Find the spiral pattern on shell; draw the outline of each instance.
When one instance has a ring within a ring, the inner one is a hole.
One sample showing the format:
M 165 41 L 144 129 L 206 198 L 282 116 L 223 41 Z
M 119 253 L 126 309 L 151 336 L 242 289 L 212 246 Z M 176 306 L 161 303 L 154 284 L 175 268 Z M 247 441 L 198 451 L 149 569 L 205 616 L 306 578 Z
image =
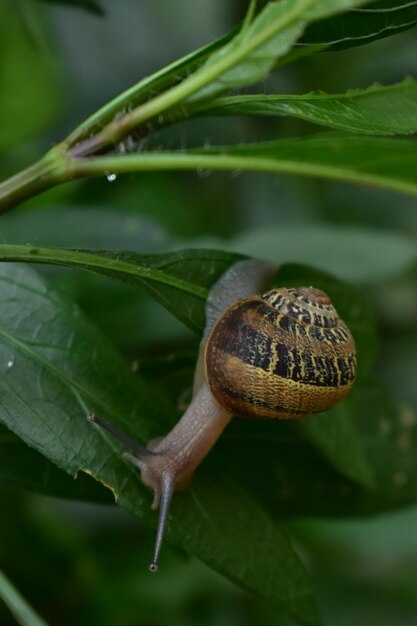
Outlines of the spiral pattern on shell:
M 216 401 L 231 413 L 247 417 L 281 419 L 304 417 L 328 409 L 340 401 L 351 389 L 356 373 L 356 354 L 354 340 L 347 326 L 339 317 L 327 294 L 315 288 L 300 287 L 275 289 L 261 296 L 256 296 L 239 301 L 227 310 L 216 323 L 207 341 L 205 356 L 206 380 Z

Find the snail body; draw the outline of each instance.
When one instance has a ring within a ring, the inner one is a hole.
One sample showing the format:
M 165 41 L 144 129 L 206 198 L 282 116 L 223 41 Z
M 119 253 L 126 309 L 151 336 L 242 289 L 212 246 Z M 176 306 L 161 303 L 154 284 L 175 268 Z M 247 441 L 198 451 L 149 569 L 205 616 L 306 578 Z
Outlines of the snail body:
M 173 492 L 187 485 L 195 469 L 207 454 L 234 415 L 258 419 L 290 419 L 306 417 L 330 408 L 340 401 L 352 387 L 356 372 L 356 357 L 354 340 L 347 326 L 339 317 L 327 294 L 311 287 L 273 289 L 262 295 L 253 295 L 263 290 L 276 271 L 275 267 L 261 261 L 250 260 L 239 262 L 230 267 L 211 290 L 206 307 L 206 326 L 200 348 L 194 383 L 193 399 L 181 419 L 164 438 L 153 441 L 145 449 L 93 414 L 88 418 L 104 427 L 130 447 L 137 455 L 123 455 L 140 469 L 142 481 L 155 492 L 152 508 L 161 507 L 153 560 L 149 569 L 156 571 Z

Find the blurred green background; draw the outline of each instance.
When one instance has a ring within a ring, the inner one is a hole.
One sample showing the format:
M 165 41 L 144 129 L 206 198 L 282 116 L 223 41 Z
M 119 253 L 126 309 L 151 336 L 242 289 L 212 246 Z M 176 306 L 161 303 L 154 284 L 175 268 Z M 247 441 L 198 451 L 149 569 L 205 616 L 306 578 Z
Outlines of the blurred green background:
M 200 246 L 231 249 L 281 262 L 296 261 L 322 268 L 365 289 L 374 303 L 380 341 L 377 366 L 386 386 L 404 407 L 417 405 L 417 199 L 364 187 L 273 175 L 201 173 L 143 174 L 120 176 L 113 182 L 99 179 L 73 183 L 51 190 L 0 219 L 0 240 L 6 243 L 123 249 L 153 252 Z M 247 3 L 239 0 L 184 1 L 99 0 L 105 16 L 98 16 L 78 8 L 33 0 L 0 0 L 0 179 L 28 165 L 100 105 L 147 74 L 229 30 L 243 15 Z M 141 566 L 149 532 L 120 509 L 57 501 L 32 494 L 4 492 L 0 529 L 0 565 L 27 598 L 52 625 L 92 624 L 125 626 L 170 624 L 177 626 L 195 624 L 223 626 L 289 624 L 274 608 L 242 591 L 200 563 L 167 546 L 160 574 L 151 577 Z M 417 507 L 364 520 L 296 520 L 287 522 L 302 557 L 312 575 L 326 626 L 411 626 L 417 622 Z M 38 268 L 75 299 L 132 363 L 140 359 L 143 373 L 156 380 L 177 403 L 191 379 L 198 339 L 150 299 L 135 291 L 76 271 Z M 416 29 L 352 50 L 306 58 L 270 77 L 263 87 L 266 92 L 301 93 L 318 88 L 334 93 L 379 82 L 392 83 L 414 73 L 417 54 Z M 153 140 L 156 146 L 173 147 L 254 141 L 314 132 L 314 127 L 296 120 L 229 119 L 192 121 L 165 131 Z M 180 356 L 177 372 L 164 379 L 163 366 L 173 353 Z M 0 625 L 15 624 L 6 608 L 0 605 Z M 160 368 L 151 366 L 158 357 Z

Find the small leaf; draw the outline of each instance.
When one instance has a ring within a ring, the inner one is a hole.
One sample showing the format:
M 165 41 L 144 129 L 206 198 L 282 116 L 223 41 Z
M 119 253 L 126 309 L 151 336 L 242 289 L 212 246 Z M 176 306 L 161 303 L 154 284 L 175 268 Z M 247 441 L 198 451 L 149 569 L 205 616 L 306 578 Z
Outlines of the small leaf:
M 147 441 L 151 435 L 161 435 L 177 413 L 163 395 L 132 373 L 118 354 L 99 332 L 85 319 L 79 309 L 47 285 L 31 270 L 13 265 L 3 265 L 0 274 L 0 420 L 27 443 L 72 475 L 85 471 L 112 491 L 120 503 L 152 526 L 156 526 L 156 515 L 150 511 L 150 495 L 138 479 L 135 469 L 123 459 L 118 445 L 108 434 L 92 426 L 85 417 L 93 409 L 140 441 Z M 319 622 L 307 575 L 285 536 L 250 495 L 240 498 L 238 484 L 235 490 L 226 468 L 221 468 L 219 478 L 210 474 L 196 476 L 193 489 L 175 499 L 168 529 L 168 538 L 245 587 L 263 595 L 300 623 L 314 626 Z
M 309 25 L 299 42 L 300 46 L 319 45 L 326 45 L 328 50 L 338 50 L 365 44 L 375 40 L 393 35 L 413 27 L 417 24 L 417 2 L 413 0 L 409 1 L 387 0 L 379 0 L 360 8 L 353 9 L 341 15 L 333 16 L 316 23 Z
M 225 59 L 236 59 L 235 63 L 221 73 L 216 75 L 210 83 L 190 97 L 188 101 L 214 96 L 218 93 L 258 82 L 264 79 L 272 69 L 279 58 L 289 51 L 300 36 L 309 22 L 346 10 L 364 3 L 364 0 L 282 0 L 278 2 L 269 2 L 259 13 L 249 26 L 240 33 L 228 44 L 213 54 L 199 71 L 209 73 Z
M 226 115 L 270 116 L 282 116 L 299 118 L 312 123 L 349 132 L 381 135 L 410 134 L 417 133 L 417 82 L 411 78 L 400 83 L 388 86 L 375 85 L 367 89 L 351 90 L 344 94 L 334 95 L 323 93 L 312 93 L 300 96 L 272 95 L 248 95 L 219 98 L 200 108 L 198 114 L 221 116 Z
M 0 596 L 11 611 L 20 626 L 47 626 L 46 622 L 42 619 L 26 601 L 2 571 L 0 569 Z

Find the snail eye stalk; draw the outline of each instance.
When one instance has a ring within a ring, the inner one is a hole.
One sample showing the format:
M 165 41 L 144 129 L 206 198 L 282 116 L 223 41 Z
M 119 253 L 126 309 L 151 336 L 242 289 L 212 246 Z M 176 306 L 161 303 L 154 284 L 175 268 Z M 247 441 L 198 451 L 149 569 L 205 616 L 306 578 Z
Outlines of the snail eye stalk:
M 90 413 L 86 419 L 90 422 L 95 423 L 113 435 L 117 439 L 123 443 L 131 450 L 135 452 L 142 458 L 151 456 L 155 456 L 156 454 L 144 446 L 140 445 L 138 442 L 126 435 L 106 421 L 97 416 L 95 413 Z

